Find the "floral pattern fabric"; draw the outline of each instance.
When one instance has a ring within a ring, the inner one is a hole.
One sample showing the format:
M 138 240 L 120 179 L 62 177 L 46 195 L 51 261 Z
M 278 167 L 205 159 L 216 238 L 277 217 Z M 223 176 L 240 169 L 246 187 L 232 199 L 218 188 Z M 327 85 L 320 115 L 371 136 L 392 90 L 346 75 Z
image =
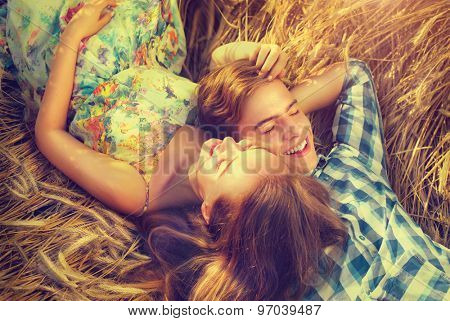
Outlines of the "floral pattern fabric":
M 186 123 L 196 104 L 194 92 L 196 85 L 187 79 L 179 76 L 186 56 L 186 41 L 176 0 L 125 0 L 116 8 L 114 17 L 99 33 L 83 40 L 79 48 L 72 96 L 68 119 L 69 132 L 93 149 L 129 163 L 137 168 L 148 182 L 157 163 L 158 155 L 168 143 L 178 128 Z M 62 33 L 71 19 L 85 3 L 78 0 L 43 0 L 37 1 L 17 0 L 7 2 L 7 14 L 0 27 L 0 44 L 4 52 L 8 52 L 14 64 L 14 71 L 27 103 L 27 108 L 32 112 L 37 113 L 44 92 L 56 46 Z M 8 60 L 5 54 L 2 58 L 2 67 L 7 66 Z

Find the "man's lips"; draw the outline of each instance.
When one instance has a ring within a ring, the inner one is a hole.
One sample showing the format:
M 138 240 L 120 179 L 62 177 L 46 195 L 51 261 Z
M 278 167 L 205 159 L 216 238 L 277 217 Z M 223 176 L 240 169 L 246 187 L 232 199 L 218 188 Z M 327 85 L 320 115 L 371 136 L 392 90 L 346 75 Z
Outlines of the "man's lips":
M 284 154 L 284 156 L 291 157 L 302 157 L 309 153 L 311 149 L 311 145 L 310 140 L 309 134 L 305 139 L 306 143 L 305 147 L 301 150 L 295 152 L 291 154 Z

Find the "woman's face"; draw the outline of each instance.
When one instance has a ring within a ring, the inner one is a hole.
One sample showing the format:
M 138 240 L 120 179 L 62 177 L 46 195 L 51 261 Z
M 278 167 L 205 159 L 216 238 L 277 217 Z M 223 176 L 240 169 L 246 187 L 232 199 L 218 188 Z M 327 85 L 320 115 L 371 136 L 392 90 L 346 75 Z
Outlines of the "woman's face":
M 260 87 L 249 97 L 245 101 L 241 111 L 241 117 L 238 123 L 238 136 L 242 139 L 248 139 L 261 146 L 263 146 L 273 153 L 281 156 L 289 167 L 296 170 L 296 172 L 304 174 L 311 172 L 316 166 L 318 159 L 314 145 L 314 138 L 312 133 L 310 121 L 301 110 L 301 102 L 297 102 L 292 94 L 281 80 L 276 79 Z
M 210 210 L 213 205 L 218 198 L 223 197 L 234 203 L 241 201 L 243 197 L 247 195 L 256 188 L 259 181 L 266 175 L 274 175 L 286 172 L 286 167 L 281 158 L 271 153 L 265 149 L 253 146 L 244 140 L 237 144 L 232 138 L 228 137 L 223 140 L 211 139 L 204 143 L 195 169 L 194 188 L 203 201 L 202 208 L 202 212 L 207 222 L 209 222 Z

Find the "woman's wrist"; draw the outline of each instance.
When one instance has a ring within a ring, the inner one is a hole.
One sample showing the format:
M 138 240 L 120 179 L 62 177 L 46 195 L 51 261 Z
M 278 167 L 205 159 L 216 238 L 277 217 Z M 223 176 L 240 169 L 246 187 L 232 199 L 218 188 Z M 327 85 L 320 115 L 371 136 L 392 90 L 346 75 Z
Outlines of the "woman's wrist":
M 66 28 L 60 37 L 60 43 L 67 46 L 71 47 L 76 46 L 75 50 L 76 48 L 77 50 L 79 44 L 83 38 L 81 35 L 74 30 L 70 29 L 71 28 Z

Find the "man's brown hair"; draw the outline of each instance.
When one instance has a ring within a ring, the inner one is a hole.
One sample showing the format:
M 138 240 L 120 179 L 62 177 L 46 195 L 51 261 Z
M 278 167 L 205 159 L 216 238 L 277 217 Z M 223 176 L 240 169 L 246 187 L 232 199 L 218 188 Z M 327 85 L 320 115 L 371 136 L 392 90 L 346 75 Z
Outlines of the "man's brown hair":
M 201 79 L 197 90 L 198 98 L 199 118 L 200 126 L 204 129 L 210 132 L 217 131 L 218 127 L 223 126 L 223 130 L 219 130 L 217 134 L 212 134 L 216 137 L 222 139 L 227 136 L 236 137 L 235 125 L 239 120 L 241 116 L 241 109 L 247 97 L 253 94 L 255 90 L 269 81 L 266 78 L 258 74 L 259 70 L 253 63 L 247 60 L 239 60 L 216 69 L 212 71 Z

